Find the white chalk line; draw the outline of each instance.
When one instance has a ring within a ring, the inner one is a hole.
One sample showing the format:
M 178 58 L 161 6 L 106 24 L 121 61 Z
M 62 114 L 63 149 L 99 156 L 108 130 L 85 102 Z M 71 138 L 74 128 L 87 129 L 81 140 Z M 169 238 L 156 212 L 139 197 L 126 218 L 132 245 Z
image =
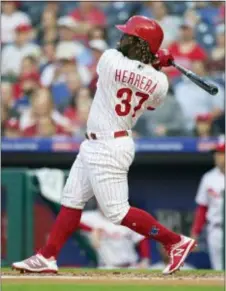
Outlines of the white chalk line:
M 45 280 L 43 279 L 50 280 L 48 279 L 65 280 L 97 280 L 102 279 L 114 281 L 115 280 L 125 281 L 129 279 L 130 280 L 140 280 L 153 281 L 157 280 L 161 281 L 162 280 L 175 281 L 182 280 L 186 280 L 191 281 L 189 280 L 204 281 L 209 281 L 218 280 L 223 282 L 225 278 L 221 277 L 206 277 L 208 278 L 202 277 L 197 278 L 187 277 L 155 277 L 151 278 L 147 277 L 110 277 L 95 276 L 97 277 L 91 276 L 62 276 L 56 275 L 54 276 L 46 275 L 3 275 L 2 274 L 1 279 L 22 280 L 26 279 L 31 280 L 35 280 L 40 279 Z

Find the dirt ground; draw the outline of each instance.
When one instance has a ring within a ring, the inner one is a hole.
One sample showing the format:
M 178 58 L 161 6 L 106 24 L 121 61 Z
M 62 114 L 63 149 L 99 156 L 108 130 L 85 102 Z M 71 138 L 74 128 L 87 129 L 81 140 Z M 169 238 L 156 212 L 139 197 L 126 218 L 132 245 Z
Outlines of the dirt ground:
M 179 286 L 183 285 L 192 286 L 224 286 L 224 275 L 206 274 L 192 274 L 184 276 L 181 271 L 181 275 L 164 276 L 158 273 L 139 273 L 121 272 L 117 271 L 109 272 L 94 273 L 90 272 L 84 272 L 80 274 L 72 272 L 68 272 L 60 273 L 57 275 L 48 275 L 20 274 L 10 271 L 7 272 L 2 272 L 2 283 L 19 284 L 34 283 L 41 283 L 56 284 L 57 282 L 65 284 L 74 284 L 76 281 L 76 284 L 94 284 L 105 285 L 106 283 L 110 285 L 130 285 L 128 284 L 137 285 L 162 285 L 170 285 Z

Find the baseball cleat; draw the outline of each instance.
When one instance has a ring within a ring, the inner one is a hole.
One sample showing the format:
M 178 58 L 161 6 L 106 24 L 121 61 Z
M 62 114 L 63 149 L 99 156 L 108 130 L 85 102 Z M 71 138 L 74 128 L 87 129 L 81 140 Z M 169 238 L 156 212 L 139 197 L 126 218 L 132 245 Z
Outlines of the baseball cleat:
M 51 261 L 45 258 L 41 255 L 39 254 L 37 254 L 27 259 L 20 262 L 16 262 L 12 264 L 12 269 L 15 270 L 20 271 L 20 273 L 50 273 L 55 274 L 58 272 L 58 268 L 56 262 L 56 261 L 51 260 Z
M 172 274 L 181 268 L 184 264 L 184 262 L 187 257 L 197 245 L 196 241 L 193 239 L 183 236 L 181 236 L 181 241 L 178 243 L 174 245 L 167 246 L 166 249 L 170 259 L 170 263 L 167 266 L 163 271 L 164 276 L 165 275 Z

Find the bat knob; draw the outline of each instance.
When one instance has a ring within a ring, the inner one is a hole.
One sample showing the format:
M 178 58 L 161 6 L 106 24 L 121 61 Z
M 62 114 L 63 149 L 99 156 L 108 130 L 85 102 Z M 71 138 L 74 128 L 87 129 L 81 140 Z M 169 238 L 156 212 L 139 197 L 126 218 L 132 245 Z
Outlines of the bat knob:
M 217 87 L 213 86 L 210 91 L 211 96 L 212 95 L 216 95 L 218 92 L 219 91 Z

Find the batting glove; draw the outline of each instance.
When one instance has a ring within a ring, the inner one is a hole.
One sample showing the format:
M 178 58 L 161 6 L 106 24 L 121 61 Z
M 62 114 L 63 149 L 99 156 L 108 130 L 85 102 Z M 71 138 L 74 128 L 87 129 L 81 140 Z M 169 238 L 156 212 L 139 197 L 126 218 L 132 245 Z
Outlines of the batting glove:
M 155 69 L 159 70 L 163 67 L 166 67 L 171 66 L 171 62 L 174 61 L 174 57 L 172 55 L 169 51 L 170 50 L 164 49 L 160 49 L 155 56 L 156 56 L 156 60 L 154 61 L 153 66 Z

